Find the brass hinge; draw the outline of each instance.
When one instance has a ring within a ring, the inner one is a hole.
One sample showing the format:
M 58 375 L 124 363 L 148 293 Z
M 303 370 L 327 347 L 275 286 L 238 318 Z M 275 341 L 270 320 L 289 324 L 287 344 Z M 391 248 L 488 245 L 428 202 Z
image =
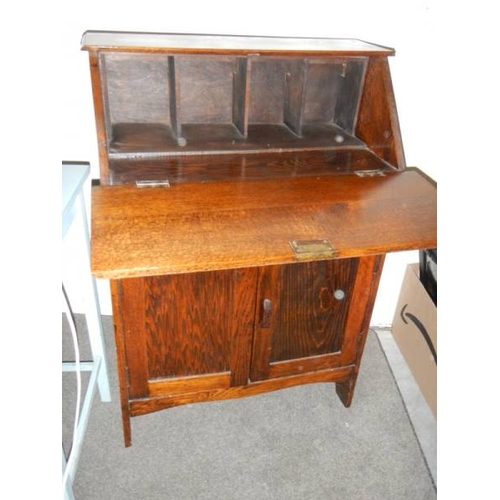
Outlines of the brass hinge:
M 170 187 L 170 184 L 168 179 L 164 180 L 137 180 L 136 183 L 136 187 L 141 188 L 162 187 Z
M 358 170 L 354 172 L 357 176 L 362 177 L 364 177 L 385 176 L 385 174 L 383 170 L 379 169 L 375 169 L 371 170 Z

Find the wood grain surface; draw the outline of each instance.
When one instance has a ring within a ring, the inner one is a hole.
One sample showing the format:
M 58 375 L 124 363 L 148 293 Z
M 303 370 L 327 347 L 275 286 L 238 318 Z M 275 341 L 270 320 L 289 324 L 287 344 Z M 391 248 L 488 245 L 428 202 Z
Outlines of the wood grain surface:
M 360 178 L 355 175 L 270 179 L 243 182 L 187 183 L 165 188 L 138 188 L 132 185 L 94 187 L 92 198 L 92 271 L 100 278 L 118 278 L 237 268 L 297 262 L 296 257 L 290 246 L 290 240 L 329 239 L 336 252 L 335 257 L 351 257 L 422 248 L 433 248 L 437 246 L 436 186 L 415 168 L 382 176 Z

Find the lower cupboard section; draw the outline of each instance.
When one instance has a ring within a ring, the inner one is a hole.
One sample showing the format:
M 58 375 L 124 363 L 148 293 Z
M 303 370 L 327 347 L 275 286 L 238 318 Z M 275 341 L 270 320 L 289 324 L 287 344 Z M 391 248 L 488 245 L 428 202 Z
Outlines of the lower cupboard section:
M 347 408 L 351 404 L 369 323 L 385 255 L 293 263 L 284 265 L 120 279 L 111 281 L 124 439 L 126 447 L 131 445 L 131 417 L 185 404 L 246 397 L 303 384 L 323 382 L 335 383 L 336 393 Z

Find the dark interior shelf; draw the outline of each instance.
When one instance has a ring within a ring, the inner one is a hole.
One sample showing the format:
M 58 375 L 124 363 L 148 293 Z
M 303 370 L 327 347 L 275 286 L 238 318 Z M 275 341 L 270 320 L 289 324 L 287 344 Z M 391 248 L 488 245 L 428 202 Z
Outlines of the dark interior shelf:
M 363 143 L 334 124 L 308 124 L 303 126 L 301 137 L 284 124 L 249 124 L 247 136 L 243 137 L 234 124 L 185 124 L 182 128 L 182 138 L 175 138 L 172 128 L 164 124 L 120 123 L 113 126 L 113 138 L 110 144 L 110 156 L 115 157 L 163 155 L 173 155 L 232 152 L 292 151 L 299 149 L 339 149 L 364 147 Z
M 405 167 L 394 104 L 386 98 L 385 80 L 388 69 L 383 58 L 372 58 L 358 51 L 308 55 L 299 53 L 278 55 L 215 53 L 211 54 L 184 53 L 140 49 L 136 52 L 109 50 L 101 51 L 96 61 L 101 77 L 95 81 L 97 95 L 101 95 L 102 130 L 98 131 L 105 153 L 101 167 L 102 182 L 117 183 L 133 182 L 136 178 L 151 180 L 165 176 L 188 180 L 201 168 L 205 180 L 216 178 L 220 169 L 256 177 L 267 176 L 263 161 L 250 157 L 274 153 L 279 155 L 277 175 L 292 175 L 289 164 L 299 165 L 306 175 L 352 172 L 358 170 L 401 170 Z M 209 169 L 198 156 L 229 156 L 231 160 L 214 159 Z M 301 152 L 318 153 L 306 161 Z M 184 156 L 194 163 L 192 168 L 181 160 Z

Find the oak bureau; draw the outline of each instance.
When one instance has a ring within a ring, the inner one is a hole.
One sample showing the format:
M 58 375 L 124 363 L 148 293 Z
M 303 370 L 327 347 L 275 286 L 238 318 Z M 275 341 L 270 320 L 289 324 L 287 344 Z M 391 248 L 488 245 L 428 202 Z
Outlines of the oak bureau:
M 416 168 L 406 167 L 388 60 L 394 50 L 357 40 L 165 34 L 86 31 L 81 47 L 89 53 L 101 176 L 92 193 L 92 268 L 94 276 L 110 280 L 112 297 L 125 446 L 132 444 L 130 418 L 182 404 L 243 397 L 306 383 L 332 382 L 343 405 L 350 406 L 386 252 L 436 247 L 436 184 Z

